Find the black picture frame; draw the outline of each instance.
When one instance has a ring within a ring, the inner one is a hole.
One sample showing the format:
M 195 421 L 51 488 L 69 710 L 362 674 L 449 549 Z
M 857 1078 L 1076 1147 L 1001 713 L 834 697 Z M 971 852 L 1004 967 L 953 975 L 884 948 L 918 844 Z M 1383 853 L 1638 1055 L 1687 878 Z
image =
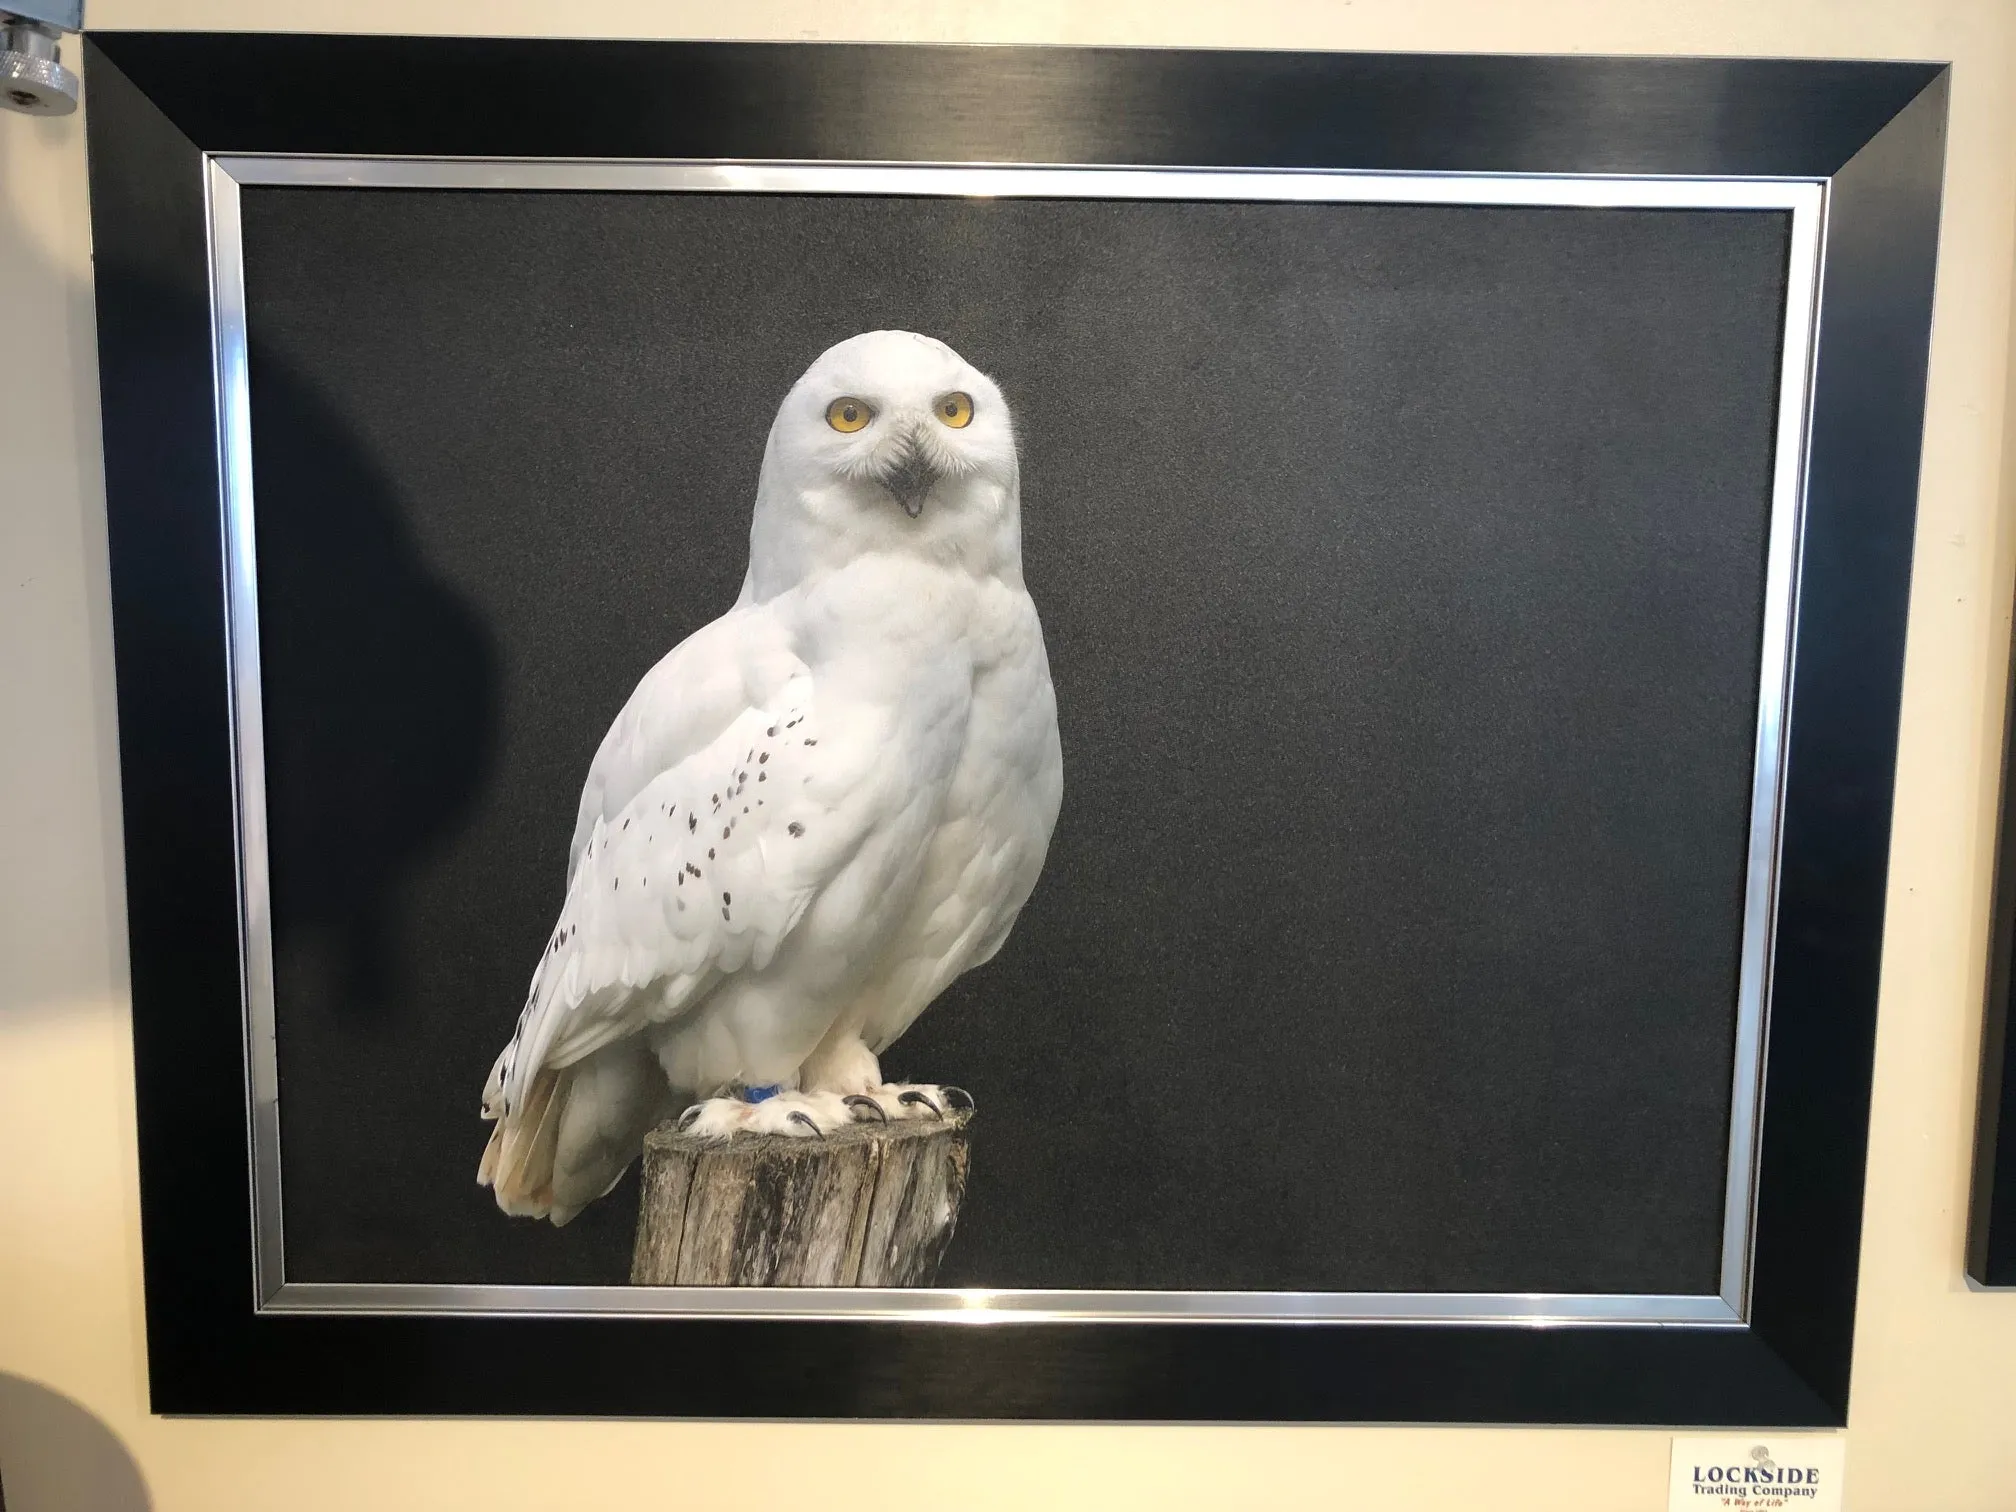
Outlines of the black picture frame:
M 1841 1425 L 1847 1410 L 1875 1009 L 1948 85 L 1942 64 L 94 33 L 85 46 L 133 993 L 151 1404 L 165 1414 L 377 1414 Z M 1407 1323 L 783 1321 L 627 1316 L 284 1314 L 255 1306 L 245 1098 L 247 1078 L 216 395 L 212 379 L 204 162 L 219 153 L 990 163 L 1783 177 L 1825 181 L 1827 214 L 1776 907 L 1777 929 L 1747 1322 L 1737 1326 L 1460 1326 Z

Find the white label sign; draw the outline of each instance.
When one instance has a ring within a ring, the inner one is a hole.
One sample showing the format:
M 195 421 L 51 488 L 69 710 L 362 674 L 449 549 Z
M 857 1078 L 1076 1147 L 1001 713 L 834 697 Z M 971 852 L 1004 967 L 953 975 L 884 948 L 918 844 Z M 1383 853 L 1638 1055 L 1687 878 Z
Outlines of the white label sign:
M 1841 1512 L 1845 1439 L 1842 1435 L 1805 1435 L 1678 1437 L 1673 1440 L 1668 1512 L 1718 1512 L 1722 1509 L 1741 1509 L 1745 1512 Z

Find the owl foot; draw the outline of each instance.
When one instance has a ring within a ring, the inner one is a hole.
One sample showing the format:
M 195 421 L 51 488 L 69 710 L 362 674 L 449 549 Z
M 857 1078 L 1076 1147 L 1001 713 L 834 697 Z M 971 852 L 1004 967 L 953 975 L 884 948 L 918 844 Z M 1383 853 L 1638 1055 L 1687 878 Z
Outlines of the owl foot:
M 681 1132 L 708 1139 L 723 1139 L 739 1133 L 769 1134 L 797 1138 L 822 1138 L 827 1133 L 851 1124 L 854 1115 L 837 1093 L 774 1091 L 756 1102 L 735 1096 L 716 1097 L 691 1106 L 680 1117 L 677 1126 Z
M 677 1121 L 678 1130 L 705 1139 L 724 1139 L 739 1133 L 769 1134 L 795 1138 L 819 1138 L 857 1122 L 886 1123 L 920 1119 L 941 1120 L 972 1111 L 974 1099 L 961 1088 L 930 1085 L 889 1084 L 872 1088 L 865 1094 L 787 1091 L 773 1092 L 754 1102 L 735 1096 L 718 1097 L 690 1106 Z
M 931 1085 L 886 1084 L 870 1088 L 865 1094 L 851 1094 L 842 1099 L 858 1121 L 885 1122 L 913 1119 L 941 1119 L 974 1110 L 974 1099 L 959 1087 Z

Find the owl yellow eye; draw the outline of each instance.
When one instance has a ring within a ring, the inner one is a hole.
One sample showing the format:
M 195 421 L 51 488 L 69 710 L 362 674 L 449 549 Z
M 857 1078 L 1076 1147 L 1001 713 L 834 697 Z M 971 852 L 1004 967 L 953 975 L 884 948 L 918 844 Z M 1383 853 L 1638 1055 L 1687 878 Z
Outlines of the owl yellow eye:
M 847 395 L 834 400 L 827 408 L 826 419 L 831 429 L 843 433 L 854 433 L 864 428 L 873 417 L 873 410 L 862 400 Z
M 964 428 L 972 421 L 974 411 L 971 397 L 963 392 L 955 391 L 941 396 L 935 403 L 935 412 L 942 422 L 951 428 Z

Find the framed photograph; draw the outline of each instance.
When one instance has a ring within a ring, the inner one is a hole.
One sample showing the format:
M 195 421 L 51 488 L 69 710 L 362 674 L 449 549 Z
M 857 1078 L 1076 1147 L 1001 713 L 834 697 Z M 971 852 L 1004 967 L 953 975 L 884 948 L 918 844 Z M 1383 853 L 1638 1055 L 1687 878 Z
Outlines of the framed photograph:
M 86 48 L 153 1391 L 156 1411 L 1831 1425 L 1846 1415 L 1869 1077 L 1947 87 L 1940 64 L 96 34 Z

